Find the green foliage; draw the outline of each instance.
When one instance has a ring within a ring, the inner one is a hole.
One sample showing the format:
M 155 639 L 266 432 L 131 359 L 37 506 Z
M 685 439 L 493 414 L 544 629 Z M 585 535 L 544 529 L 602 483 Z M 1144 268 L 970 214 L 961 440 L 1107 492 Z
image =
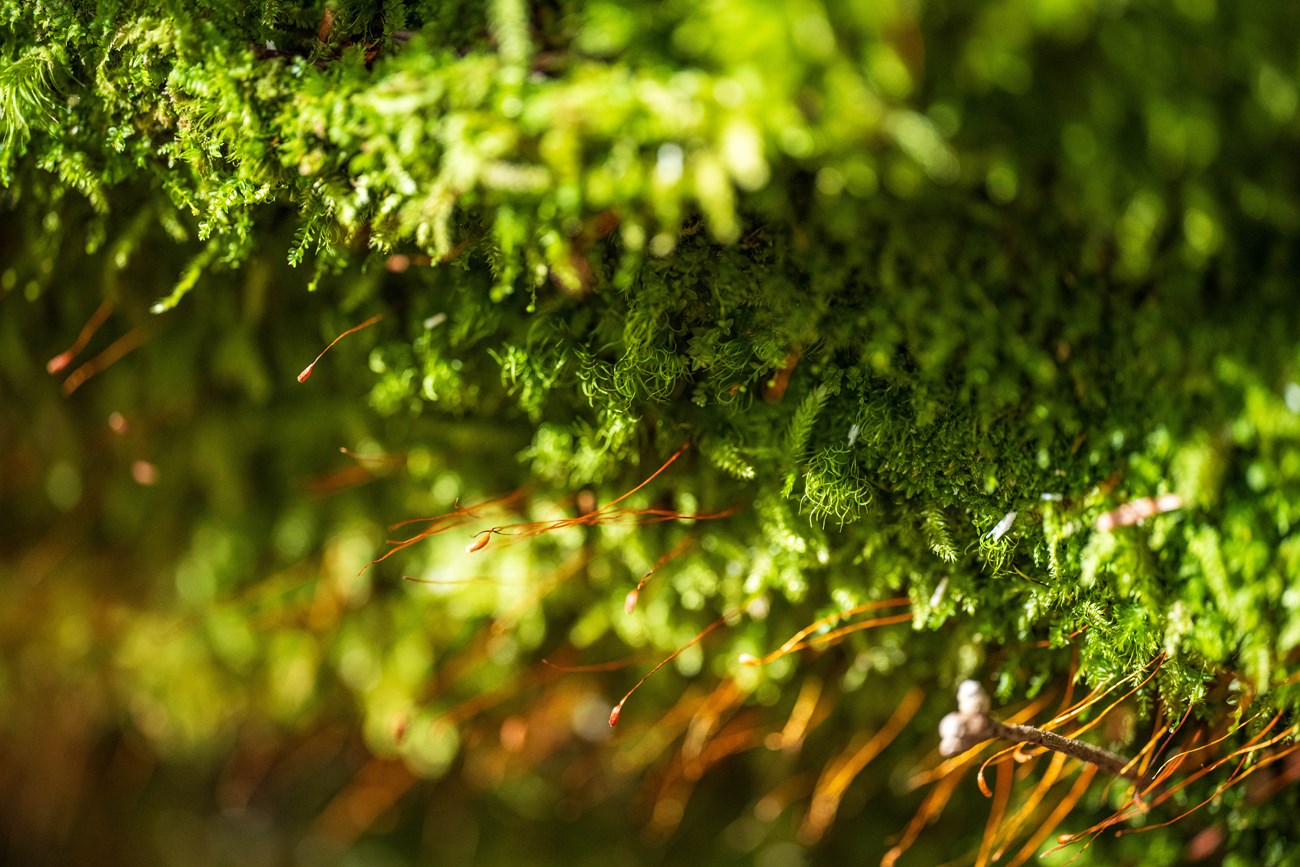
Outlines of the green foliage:
M 0 140 L 6 160 L 0 168 L 8 180 L 12 161 L 25 149 L 30 138 L 29 116 L 52 113 L 53 103 L 53 78 L 54 58 L 50 49 L 38 47 L 25 51 L 0 71 Z
M 913 682 L 944 694 L 965 675 L 996 681 L 1008 701 L 1068 678 L 1072 644 L 1086 685 L 1132 676 L 1162 651 L 1168 659 L 1140 699 L 1215 721 L 1235 712 L 1225 689 L 1294 715 L 1300 632 L 1300 309 L 1294 302 L 1300 209 L 1292 151 L 1300 141 L 1299 13 L 1285 4 L 881 4 L 842 2 L 587 3 L 259 2 L 0 2 L 0 203 L 6 224 L 0 280 L 9 340 L 53 310 L 64 347 L 104 297 L 131 319 L 190 330 L 112 397 L 165 427 L 219 393 L 289 402 L 276 387 L 334 336 L 377 311 L 385 320 L 334 350 L 329 405 L 247 425 L 274 441 L 274 473 L 299 472 L 333 406 L 350 406 L 330 435 L 406 456 L 385 495 L 322 516 L 281 490 L 282 509 L 254 513 L 243 430 L 200 424 L 184 466 L 215 516 L 163 527 L 174 548 L 153 578 L 182 610 L 113 633 L 107 698 L 160 752 L 216 748 L 244 713 L 286 728 L 331 718 L 331 703 L 359 707 L 366 746 L 433 778 L 453 773 L 458 750 L 484 733 L 435 723 L 475 696 L 535 676 L 549 647 L 614 658 L 627 645 L 671 652 L 725 613 L 728 625 L 677 659 L 678 672 L 733 679 L 751 706 L 793 713 L 799 665 L 789 656 L 759 671 L 735 663 L 739 651 L 760 657 L 813 620 L 876 598 L 909 596 L 916 630 L 851 635 L 816 674 L 844 692 L 839 732 L 884 719 L 863 697 L 868 679 L 896 701 Z M 380 525 L 531 485 L 518 511 L 538 520 L 627 493 L 686 442 L 694 446 L 628 507 L 730 517 L 687 521 L 694 541 L 658 567 L 686 534 L 677 523 L 571 527 L 507 550 L 494 568 L 521 584 L 397 593 L 383 583 L 463 562 L 464 537 L 402 552 L 359 578 L 349 577 L 380 553 Z M 1214 802 L 1242 851 L 1271 852 L 1287 824 L 1235 792 Z M 260 616 L 235 600 L 284 591 L 302 563 L 326 568 L 328 591 Z M 93 462 L 78 453 L 21 489 L 48 508 L 68 501 Z M 104 539 L 132 539 L 151 525 L 134 509 L 98 518 Z M 462 680 L 425 690 L 424 677 L 460 652 L 477 663 Z M 1181 507 L 1108 527 L 1121 506 L 1177 495 Z M 628 588 L 659 567 L 634 616 L 622 612 Z M 675 689 L 647 685 L 647 705 L 672 706 Z M 93 603 L 75 595 L 58 603 L 88 622 Z M 188 675 L 193 689 L 170 705 L 167 685 Z M 150 667 L 150 651 L 178 633 L 172 653 Z M 91 667 L 72 643 L 55 658 Z

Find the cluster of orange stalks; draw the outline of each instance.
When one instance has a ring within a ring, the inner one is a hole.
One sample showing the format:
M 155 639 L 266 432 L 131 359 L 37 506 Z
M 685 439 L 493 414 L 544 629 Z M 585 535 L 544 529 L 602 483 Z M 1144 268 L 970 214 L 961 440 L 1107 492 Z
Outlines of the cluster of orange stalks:
M 703 520 L 723 518 L 735 513 L 735 508 L 704 514 L 687 514 L 660 508 L 635 509 L 620 505 L 648 485 L 681 457 L 690 446 L 685 443 L 642 482 L 608 503 L 576 516 L 545 520 L 523 521 L 496 526 L 474 533 L 466 551 L 472 553 L 485 549 L 494 536 L 516 539 L 527 539 L 572 526 L 592 526 L 633 520 L 640 524 L 679 520 Z M 850 634 L 868 629 L 912 621 L 911 611 L 905 611 L 854 623 L 825 631 L 830 624 L 872 611 L 891 608 L 907 608 L 909 602 L 905 596 L 891 599 L 869 602 L 820 619 L 802 629 L 778 648 L 762 658 L 745 655 L 739 660 L 745 665 L 763 665 L 792 653 L 807 649 L 824 649 L 842 641 Z M 363 571 L 424 540 L 475 520 L 481 520 L 487 512 L 515 506 L 527 493 L 525 488 L 472 506 L 457 506 L 450 512 L 427 518 L 412 519 L 393 525 L 392 530 L 415 524 L 425 524 L 415 535 L 388 540 L 389 550 L 365 566 Z M 743 607 L 725 613 L 656 665 L 633 686 L 611 710 L 608 724 L 616 726 L 626 702 L 655 673 L 743 611 Z M 689 534 L 658 560 L 627 595 L 624 609 L 631 614 L 647 581 L 668 562 L 683 553 L 694 540 Z M 610 666 L 598 664 L 593 666 L 571 666 L 563 670 L 605 670 Z M 406 576 L 407 580 L 432 583 L 437 582 Z M 576 568 L 561 570 L 566 576 L 577 572 Z M 548 593 L 559 581 L 553 581 L 543 590 Z
M 1015 866 L 1028 863 L 1085 796 L 1098 776 L 1098 767 L 1058 752 L 1046 757 L 1045 769 L 1022 799 L 1013 801 L 1015 782 L 1032 774 L 1030 763 L 1049 751 L 1024 743 L 993 749 L 989 741 L 913 776 L 911 789 L 931 786 L 910 823 L 901 831 L 882 863 L 893 866 L 947 806 L 967 772 L 977 768 L 977 783 L 992 805 L 975 863 L 982 865 L 1003 861 Z M 635 764 L 637 754 L 655 755 L 681 735 L 681 757 L 666 770 L 655 798 L 650 830 L 660 837 L 675 829 L 695 780 L 726 756 L 763 746 L 784 751 L 798 750 L 808 732 L 831 713 L 820 680 L 807 680 L 781 732 L 771 732 L 742 707 L 748 692 L 727 678 L 702 700 L 690 694 L 642 734 L 646 746 L 624 758 Z M 1151 737 L 1108 786 L 1122 781 L 1132 789 L 1121 808 L 1084 830 L 1056 837 L 1056 849 L 1082 842 L 1084 849 L 1101 833 L 1158 808 L 1202 778 L 1232 764 L 1230 774 L 1206 800 L 1165 821 L 1117 831 L 1122 834 L 1151 830 L 1179 821 L 1253 774 L 1300 750 L 1300 744 L 1280 745 L 1297 734 L 1297 724 L 1280 729 L 1281 715 L 1275 716 L 1241 745 L 1223 753 L 1222 743 L 1259 719 L 1259 713 L 1214 734 L 1205 729 L 1183 736 L 1179 751 L 1166 756 L 1191 717 L 1191 708 L 1171 727 L 1159 709 Z M 793 778 L 762 799 L 756 809 L 774 815 L 795 799 L 807 795 L 810 805 L 798 831 L 803 842 L 814 843 L 828 831 L 853 780 L 905 730 L 922 705 L 924 693 L 917 687 L 904 695 L 890 718 L 877 731 L 852 741 L 814 777 Z M 495 539 L 524 540 L 569 527 L 723 518 L 735 512 L 731 509 L 705 514 L 687 514 L 664 508 L 631 508 L 624 503 L 676 463 L 690 446 L 684 444 L 644 481 L 602 506 L 578 509 L 575 516 L 506 523 L 473 532 L 467 552 L 480 552 Z M 760 667 L 797 652 L 827 649 L 857 632 L 912 621 L 907 596 L 867 602 L 813 621 L 763 657 L 742 653 L 740 664 Z M 1072 682 L 1053 717 L 1035 727 L 1074 740 L 1099 725 L 1156 677 L 1165 659 L 1161 654 L 1136 674 L 1072 700 Z M 367 565 L 366 569 L 436 534 L 484 520 L 490 512 L 516 509 L 528 492 L 522 489 L 485 502 L 394 525 L 392 529 L 423 524 L 415 534 L 389 540 L 389 550 Z M 460 724 L 531 684 L 547 683 L 560 673 L 609 671 L 632 664 L 633 660 L 583 665 L 544 660 L 511 687 L 467 702 L 442 718 L 443 723 Z M 627 701 L 651 676 L 724 625 L 735 622 L 747 610 L 744 605 L 724 614 L 651 668 L 614 706 L 607 722 L 617 726 Z M 688 534 L 654 564 L 627 595 L 624 609 L 631 615 L 648 580 L 695 541 Z M 557 572 L 526 604 L 531 606 L 586 564 L 585 555 Z M 1008 724 L 1025 724 L 1039 715 L 1052 699 L 1046 696 L 1005 717 Z M 992 767 L 995 779 L 990 787 L 984 773 Z M 1200 764 L 1188 772 L 1187 765 L 1199 758 Z
M 984 865 L 1003 860 L 1017 842 L 1021 843 L 1006 863 L 1019 866 L 1042 854 L 1037 851 L 1086 794 L 1099 771 L 1098 767 L 1052 751 L 1044 772 L 1013 812 L 1010 807 L 1014 779 L 1029 776 L 1029 768 L 1018 769 L 1049 751 L 1024 744 L 1002 747 L 981 762 L 980 757 L 996 742 L 988 741 L 911 778 L 911 789 L 934 783 L 914 816 L 882 863 L 892 866 L 916 840 L 923 828 L 936 821 L 968 771 L 977 767 L 977 781 L 982 793 L 993 801 L 975 864 Z M 1059 835 L 1050 853 L 1081 842 L 1085 850 L 1098 835 L 1139 815 L 1149 814 L 1202 778 L 1232 764 L 1232 771 L 1208 798 L 1166 821 L 1117 830 L 1117 836 L 1163 828 L 1187 817 L 1257 771 L 1279 761 L 1300 748 L 1297 743 L 1261 754 L 1300 732 L 1300 723 L 1277 731 L 1282 715 L 1276 715 L 1240 746 L 1220 755 L 1212 751 L 1260 717 L 1260 712 L 1235 724 L 1227 724 L 1213 738 L 1206 729 L 1192 732 L 1178 752 L 1162 758 L 1191 717 L 1191 705 L 1172 728 L 1159 707 L 1151 736 L 1124 769 L 1136 771 L 1137 782 L 1118 777 L 1108 780 L 1106 788 L 1123 781 L 1131 790 L 1122 807 L 1106 818 L 1081 831 Z M 1154 678 L 1166 657 L 1162 654 L 1133 676 L 1095 689 L 1072 705 L 1070 689 L 1054 717 L 1037 727 L 1050 731 L 1069 727 L 1060 734 L 1073 739 L 1095 727 Z M 1012 714 L 1005 721 L 1018 724 L 1032 720 L 1051 700 L 1043 697 Z M 1047 809 L 1052 789 L 1074 774 L 1074 783 Z M 1109 703 L 1088 722 L 1072 726 L 1084 712 L 1109 699 Z M 1202 763 L 1173 783 L 1174 776 L 1197 757 Z M 987 768 L 996 767 L 996 779 L 991 789 L 983 777 Z M 1139 681 L 1117 698 L 1108 698 L 1122 686 Z
M 71 395 L 87 381 L 145 343 L 152 335 L 154 329 L 147 324 L 129 330 L 92 358 L 73 370 L 63 382 L 62 389 L 65 395 Z M 107 321 L 115 306 L 109 299 L 99 305 L 69 348 L 50 359 L 46 366 L 47 372 L 52 375 L 60 373 L 82 353 L 99 330 Z
M 806 678 L 784 724 L 778 731 L 761 721 L 762 710 L 744 706 L 750 691 L 733 678 L 726 678 L 701 698 L 698 691 L 688 690 L 675 705 L 649 725 L 637 730 L 638 739 L 615 761 L 620 770 L 628 772 L 645 769 L 677 739 L 682 743 L 660 774 L 651 780 L 651 817 L 647 832 L 652 839 L 666 839 L 679 823 L 693 787 L 708 769 L 730 756 L 762 747 L 790 755 L 800 752 L 810 732 L 831 716 L 837 704 L 836 692 L 815 675 Z M 809 808 L 798 833 L 805 843 L 815 842 L 830 827 L 851 784 L 904 730 L 923 704 L 924 692 L 915 687 L 904 696 L 890 718 L 876 731 L 856 738 L 814 778 L 804 774 L 787 777 L 755 805 L 755 816 L 769 823 L 798 799 L 809 798 Z M 807 637 L 838 619 L 901 602 L 889 600 L 840 612 L 811 624 L 763 659 L 770 661 L 786 654 L 812 647 Z M 856 623 L 854 630 L 841 629 L 823 633 L 820 648 L 842 641 L 851 631 L 903 622 L 899 614 Z M 691 646 L 728 619 L 724 617 L 710 625 L 685 646 Z
M 683 445 L 641 483 L 602 506 L 583 510 L 578 515 L 552 519 L 515 522 L 491 527 L 474 533 L 466 552 L 472 553 L 484 550 L 495 536 L 521 540 L 576 526 L 593 526 L 631 521 L 640 524 L 687 520 L 711 520 L 734 515 L 735 508 L 711 513 L 689 514 L 662 508 L 632 508 L 621 505 L 663 473 L 687 451 L 689 443 Z M 362 572 L 402 551 L 431 537 L 484 517 L 489 512 L 516 507 L 528 493 L 525 487 L 513 492 L 478 504 L 462 507 L 457 503 L 452 511 L 432 517 L 412 519 L 392 525 L 390 531 L 417 524 L 425 525 L 413 535 L 387 540 L 389 550 L 363 567 Z M 650 676 L 726 621 L 728 614 L 707 627 L 688 643 L 655 666 L 612 710 L 609 721 L 611 726 L 616 724 L 624 703 Z M 624 605 L 629 614 L 634 610 L 641 591 L 652 576 L 670 560 L 681 554 L 694 540 L 688 535 L 657 562 L 628 594 Z M 529 607 L 585 565 L 585 559 L 572 568 L 561 570 L 559 577 L 542 584 L 539 592 L 522 604 Z M 433 580 L 404 576 L 407 580 L 425 583 L 439 583 Z M 497 622 L 495 631 L 500 631 L 501 621 Z
M 742 664 L 752 666 L 765 665 L 787 655 L 806 649 L 824 649 L 839 643 L 853 633 L 889 625 L 912 622 L 912 615 L 910 611 L 857 622 L 815 635 L 829 624 L 870 611 L 910 605 L 906 596 L 892 599 L 870 602 L 824 617 L 806 626 L 775 650 L 761 658 L 743 653 L 738 660 Z M 617 725 L 624 703 L 651 675 L 720 626 L 742 613 L 743 607 L 723 615 L 700 632 L 691 640 L 662 661 L 634 686 L 612 710 L 609 721 L 611 726 Z
M 830 714 L 821 687 L 803 690 L 792 714 L 778 736 L 749 717 L 728 722 L 749 693 L 727 678 L 701 704 L 685 695 L 678 707 L 661 716 L 644 736 L 661 747 L 674 737 L 680 712 L 691 711 L 681 718 L 686 727 L 681 763 L 670 766 L 656 799 L 650 831 L 663 834 L 675 827 L 686 794 L 707 768 L 729 755 L 763 745 L 784 751 L 797 750 L 810 729 Z M 608 503 L 572 517 L 509 523 L 474 532 L 467 550 L 470 554 L 485 549 L 495 536 L 519 541 L 568 527 L 635 521 L 639 523 L 723 518 L 734 513 L 734 508 L 706 514 L 686 514 L 658 508 L 635 509 L 622 505 L 669 468 L 690 446 L 683 445 L 640 484 Z M 808 839 L 818 838 L 831 823 L 852 780 L 901 732 L 921 705 L 922 691 L 914 689 L 886 725 L 863 743 L 855 743 L 812 784 L 812 806 L 801 833 Z M 764 657 L 741 655 L 743 665 L 760 666 L 803 650 L 824 650 L 863 630 L 912 622 L 907 596 L 868 602 L 813 621 Z M 417 524 L 424 525 L 413 535 L 388 540 L 389 550 L 364 567 L 368 568 L 430 537 L 484 518 L 492 512 L 516 508 L 528 492 L 522 489 L 475 505 L 455 507 L 450 513 L 393 524 L 392 530 Z M 581 665 L 541 660 L 549 675 L 542 678 L 525 678 L 510 687 L 467 701 L 439 719 L 446 723 L 462 723 L 522 690 L 524 682 L 550 681 L 558 673 L 610 671 L 631 664 L 633 660 Z M 612 708 L 608 722 L 617 726 L 626 702 L 659 670 L 745 611 L 744 605 L 719 617 L 650 669 Z M 647 582 L 667 563 L 682 554 L 695 540 L 688 534 L 654 564 L 626 596 L 625 611 L 632 613 Z M 559 577 L 543 583 L 543 595 L 581 567 L 577 566 L 558 570 Z M 862 614 L 892 609 L 888 614 L 845 623 Z
M 689 514 L 661 508 L 636 509 L 618 505 L 644 488 L 670 466 L 690 447 L 685 443 L 653 473 L 637 486 L 606 504 L 574 516 L 543 520 L 523 521 L 495 526 L 475 532 L 467 548 L 469 554 L 486 548 L 494 536 L 521 540 L 576 526 L 591 526 L 632 522 L 646 524 L 686 520 L 709 520 L 727 517 L 735 513 L 735 508 L 711 513 Z M 457 504 L 451 512 L 431 517 L 406 520 L 391 526 L 390 531 L 417 524 L 426 525 L 419 532 L 406 538 L 386 540 L 391 549 L 365 566 L 362 571 L 413 545 L 453 528 L 482 518 L 488 511 L 516 506 L 526 496 L 528 489 L 522 488 L 508 494 L 474 505 L 462 507 Z M 667 555 L 647 574 L 631 593 L 637 594 L 651 575 L 669 559 L 679 554 L 686 547 L 682 544 Z M 635 595 L 630 595 L 631 607 L 635 604 Z

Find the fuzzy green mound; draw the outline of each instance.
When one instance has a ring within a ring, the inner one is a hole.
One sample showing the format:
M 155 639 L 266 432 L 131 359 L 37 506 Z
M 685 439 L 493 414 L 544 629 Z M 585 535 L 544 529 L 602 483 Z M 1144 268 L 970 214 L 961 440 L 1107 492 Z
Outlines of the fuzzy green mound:
M 1036 2 L 1027 4 L 751 2 L 673 3 L 335 3 L 298 11 L 276 4 L 4 2 L 0 3 L 0 199 L 8 229 L 1 279 L 12 337 L 42 304 L 62 310 L 60 334 L 74 333 L 103 297 L 166 322 L 226 346 L 217 382 L 274 413 L 280 386 L 332 336 L 378 312 L 383 320 L 337 347 L 303 389 L 333 387 L 352 427 L 322 423 L 342 439 L 368 428 L 385 451 L 406 451 L 402 492 L 366 505 L 375 524 L 445 511 L 531 484 L 516 521 L 545 519 L 579 493 L 605 504 L 636 485 L 686 442 L 692 448 L 628 504 L 682 515 L 736 511 L 715 519 L 560 528 L 492 567 L 532 574 L 530 590 L 421 588 L 365 602 L 371 588 L 465 562 L 465 533 L 402 550 L 338 592 L 358 613 L 327 642 L 298 631 L 277 633 L 278 653 L 334 669 L 365 712 L 367 745 L 432 777 L 448 773 L 459 743 L 454 732 L 403 742 L 392 720 L 456 708 L 454 691 L 429 699 L 422 680 L 451 648 L 486 659 L 460 699 L 530 673 L 560 643 L 580 662 L 613 658 L 628 646 L 676 650 L 721 615 L 726 626 L 679 657 L 678 671 L 733 679 L 746 701 L 788 717 L 808 665 L 845 691 L 839 733 L 880 725 L 913 684 L 934 691 L 933 719 L 959 678 L 986 678 L 1006 703 L 1063 683 L 1072 664 L 1089 687 L 1132 675 L 1165 654 L 1135 717 L 1195 705 L 1212 724 L 1235 713 L 1236 694 L 1291 714 L 1300 702 L 1300 261 L 1296 147 L 1300 142 L 1300 13 L 1282 4 Z M 854 634 L 835 650 L 842 667 L 789 655 L 760 670 L 736 661 L 769 652 L 815 618 L 899 593 L 910 597 L 915 627 Z M 1235 789 L 1221 798 L 1236 847 L 1272 858 L 1288 830 Z M 180 401 L 200 413 L 207 356 L 176 347 L 177 370 L 114 396 L 166 418 L 149 386 L 195 390 Z M 257 555 L 226 557 L 184 602 L 200 610 L 255 585 Z M 221 666 L 248 626 L 219 622 L 178 666 Z M 347 574 L 383 553 L 381 531 L 351 514 L 344 560 Z M 651 729 L 682 689 L 662 673 L 626 709 Z M 209 741 L 199 711 L 151 731 L 161 743 Z M 249 648 L 230 672 L 213 675 L 212 703 L 241 691 L 239 673 L 272 650 Z M 295 512 L 303 539 L 282 545 L 301 557 L 335 531 Z M 324 408 L 268 435 L 297 450 Z M 483 652 L 468 636 L 487 622 L 513 630 L 508 643 Z M 236 494 L 214 533 L 257 533 L 234 517 L 250 498 Z M 664 560 L 636 613 L 623 613 L 626 591 Z M 256 348 L 310 314 L 290 353 Z M 928 720 L 910 737 L 919 757 L 935 739 Z M 628 673 L 604 676 L 610 698 L 636 682 Z M 370 646 L 395 630 L 408 650 Z M 886 698 L 853 701 L 865 681 Z

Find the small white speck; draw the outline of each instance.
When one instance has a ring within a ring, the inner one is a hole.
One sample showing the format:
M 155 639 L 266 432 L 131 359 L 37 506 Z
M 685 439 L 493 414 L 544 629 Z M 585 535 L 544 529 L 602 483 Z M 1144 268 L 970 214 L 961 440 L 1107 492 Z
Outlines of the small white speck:
M 945 575 L 941 580 L 930 597 L 929 604 L 930 609 L 936 607 L 942 600 L 946 592 L 948 586 L 949 580 Z
M 423 323 L 426 330 L 431 330 L 444 323 L 447 319 L 447 313 L 439 313 L 425 319 Z
M 1045 492 L 1040 494 L 1040 500 L 1047 502 L 1058 502 L 1063 499 L 1063 495 L 1059 493 Z
M 998 541 L 1008 532 L 1014 523 L 1018 513 L 1014 510 L 1011 510 L 986 534 L 986 538 L 990 538 L 993 541 Z
M 852 448 L 860 434 L 860 426 L 855 423 L 850 428 L 848 434 L 848 446 Z

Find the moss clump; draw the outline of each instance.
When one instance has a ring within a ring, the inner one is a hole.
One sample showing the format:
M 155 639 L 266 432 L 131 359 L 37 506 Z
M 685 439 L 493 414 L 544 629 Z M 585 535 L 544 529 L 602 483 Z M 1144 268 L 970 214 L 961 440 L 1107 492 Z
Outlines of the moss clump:
M 184 317 L 189 294 L 245 285 L 248 299 L 298 291 L 268 257 L 283 257 L 330 297 L 318 334 L 331 335 L 380 310 L 367 362 L 344 367 L 345 393 L 369 399 L 424 493 L 408 495 L 411 510 L 534 482 L 534 513 L 579 491 L 607 503 L 688 441 L 673 484 L 634 505 L 689 514 L 737 508 L 726 520 L 696 522 L 699 539 L 662 568 L 669 591 L 632 622 L 617 617 L 628 588 L 682 540 L 679 524 L 560 533 L 538 540 L 535 570 L 580 548 L 615 557 L 517 619 L 517 643 L 493 656 L 495 680 L 512 678 L 556 635 L 584 649 L 626 644 L 674 649 L 723 612 L 751 612 L 710 645 L 708 665 L 763 705 L 795 674 L 788 658 L 762 678 L 734 663 L 739 651 L 761 656 L 816 616 L 901 592 L 910 596 L 917 634 L 871 642 L 854 635 L 855 669 L 834 676 L 853 687 L 869 672 L 929 683 L 995 677 L 1004 700 L 1065 680 L 1068 652 L 1040 653 L 1039 643 L 1077 647 L 1077 677 L 1091 685 L 1131 675 L 1166 654 L 1142 707 L 1197 705 L 1211 721 L 1229 714 L 1225 684 L 1289 715 L 1300 699 L 1293 671 L 1300 642 L 1300 342 L 1293 288 L 1300 209 L 1292 152 L 1298 136 L 1297 12 L 1280 6 L 1054 4 L 1031 10 L 1007 5 L 712 2 L 708 4 L 330 2 L 292 10 L 280 4 L 0 2 L 0 201 L 13 228 L 3 266 L 6 302 L 91 307 L 63 278 L 96 270 L 104 296 Z M 505 617 L 507 599 L 478 591 L 437 603 L 470 621 Z M 1172 507 L 1120 527 L 1115 509 L 1160 498 Z M 267 395 L 240 370 L 248 345 L 230 345 L 230 380 Z M 455 744 L 438 744 L 425 772 L 445 771 Z M 371 715 L 388 713 L 353 671 Z M 696 649 L 679 660 L 687 670 L 706 664 Z M 438 448 L 413 442 L 431 423 Z

